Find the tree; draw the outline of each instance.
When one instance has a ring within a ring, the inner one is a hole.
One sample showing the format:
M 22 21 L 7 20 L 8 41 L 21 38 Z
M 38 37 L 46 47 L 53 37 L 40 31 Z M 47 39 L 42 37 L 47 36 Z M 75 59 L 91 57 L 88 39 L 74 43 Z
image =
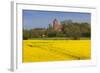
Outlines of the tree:
M 90 37 L 91 35 L 91 28 L 90 24 L 86 23 L 81 23 L 80 28 L 81 33 L 83 37 Z
M 81 35 L 80 28 L 79 24 L 75 23 L 70 23 L 72 24 L 66 24 L 68 25 L 63 24 L 63 31 L 66 35 L 66 37 L 69 37 L 76 40 L 80 38 Z
M 42 28 L 34 28 L 36 29 L 32 29 L 30 30 L 31 38 L 40 38 L 44 37 L 46 29 Z
M 77 23 L 73 23 L 73 26 L 70 27 L 70 36 L 75 40 L 80 39 L 81 34 L 79 25 Z
M 52 29 L 52 25 L 50 23 L 48 29 Z
M 30 35 L 29 30 L 24 29 L 23 32 L 23 40 L 26 40 L 30 38 Z
M 46 31 L 46 35 L 49 37 L 56 37 L 56 31 L 53 29 L 47 29 Z
M 65 34 L 61 31 L 56 31 L 56 37 L 65 37 Z

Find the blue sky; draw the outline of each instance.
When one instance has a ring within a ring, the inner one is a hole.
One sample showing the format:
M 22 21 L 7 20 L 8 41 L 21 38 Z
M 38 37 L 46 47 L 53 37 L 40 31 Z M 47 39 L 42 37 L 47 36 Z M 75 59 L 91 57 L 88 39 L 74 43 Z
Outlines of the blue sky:
M 86 22 L 90 23 L 91 21 L 91 14 L 90 13 L 86 13 L 72 12 L 62 12 L 48 11 L 43 11 L 29 10 L 23 10 L 23 26 L 25 29 L 40 28 L 44 28 L 48 27 L 48 24 L 52 24 L 52 22 L 55 18 L 59 21 L 68 20 L 72 20 L 74 22 Z

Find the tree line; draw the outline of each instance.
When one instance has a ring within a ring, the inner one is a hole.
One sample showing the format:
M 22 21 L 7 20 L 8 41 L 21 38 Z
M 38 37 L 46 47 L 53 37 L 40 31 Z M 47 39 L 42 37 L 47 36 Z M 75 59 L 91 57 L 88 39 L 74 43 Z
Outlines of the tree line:
M 72 22 L 72 20 L 64 20 L 66 21 L 61 21 L 61 23 L 62 27 L 60 31 L 58 30 L 54 30 L 53 26 L 50 24 L 49 23 L 47 28 L 39 28 L 27 29 L 23 29 L 23 39 L 25 40 L 35 38 L 63 38 L 67 39 L 65 38 L 71 39 L 78 40 L 76 39 L 85 38 L 90 38 L 91 36 L 91 25 L 89 23 L 83 22 L 82 23 L 76 22 Z

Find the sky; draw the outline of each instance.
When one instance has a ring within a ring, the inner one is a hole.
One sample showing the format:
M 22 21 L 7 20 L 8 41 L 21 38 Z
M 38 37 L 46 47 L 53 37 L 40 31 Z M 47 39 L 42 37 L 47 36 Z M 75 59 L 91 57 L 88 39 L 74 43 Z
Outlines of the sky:
M 91 14 L 90 13 L 86 13 L 72 12 L 65 12 L 51 11 L 44 11 L 30 10 L 23 10 L 23 15 L 22 13 L 23 21 L 23 28 L 25 29 L 40 28 L 47 28 L 48 26 L 48 24 L 52 24 L 53 20 L 56 18 L 58 21 L 71 20 L 74 22 L 84 22 L 91 23 Z

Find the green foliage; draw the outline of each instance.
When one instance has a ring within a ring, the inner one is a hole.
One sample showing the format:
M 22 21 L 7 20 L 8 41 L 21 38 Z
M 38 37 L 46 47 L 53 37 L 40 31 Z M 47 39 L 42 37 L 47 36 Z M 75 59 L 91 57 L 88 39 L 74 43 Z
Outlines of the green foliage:
M 52 29 L 52 25 L 50 23 L 48 29 Z
M 72 22 L 72 20 L 66 20 L 61 22 L 62 26 L 62 27 L 61 31 L 57 30 L 54 30 L 51 24 L 48 25 L 48 28 L 44 29 L 46 28 L 35 28 L 28 30 L 24 29 L 23 32 L 23 39 L 26 40 L 32 38 L 46 38 L 49 37 L 47 38 L 52 37 L 61 37 L 68 38 L 68 37 L 73 39 L 76 40 L 81 38 L 82 37 L 86 37 L 90 38 L 91 36 L 91 27 L 89 23 L 80 23 L 76 22 L 78 23 Z
M 80 37 L 90 37 L 91 33 L 90 24 L 86 23 L 72 23 L 71 21 L 67 23 L 66 21 L 64 22 L 62 22 L 63 27 L 62 31 L 66 34 L 66 37 L 70 37 L 75 40 L 80 39 Z
M 30 38 L 30 32 L 29 31 L 24 29 L 23 32 L 23 39 L 26 40 L 29 38 Z
M 56 37 L 65 37 L 65 34 L 61 31 L 56 31 Z
M 42 38 L 45 34 L 45 29 L 41 28 L 36 28 L 38 29 L 34 29 L 30 30 L 31 39 L 32 38 Z
M 47 37 L 55 37 L 56 35 L 56 31 L 53 29 L 47 29 L 46 32 Z

